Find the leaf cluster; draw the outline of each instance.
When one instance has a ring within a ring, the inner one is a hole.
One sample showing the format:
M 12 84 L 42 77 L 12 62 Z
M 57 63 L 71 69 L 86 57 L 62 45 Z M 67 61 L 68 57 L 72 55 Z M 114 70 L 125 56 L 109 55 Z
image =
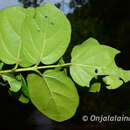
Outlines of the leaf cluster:
M 26 103 L 30 101 L 44 114 L 50 118 L 57 121 L 61 122 L 70 118 L 74 115 L 79 104 L 79 98 L 77 90 L 74 82 L 83 87 L 88 87 L 90 92 L 100 92 L 101 83 L 97 82 L 91 85 L 90 83 L 93 78 L 97 79 L 99 75 L 103 76 L 102 80 L 106 85 L 106 89 L 115 89 L 121 86 L 124 82 L 128 82 L 130 79 L 130 71 L 123 70 L 117 66 L 114 60 L 115 56 L 120 52 L 113 48 L 108 46 L 102 45 L 94 38 L 90 38 L 85 41 L 81 44 L 74 47 L 71 53 L 71 63 L 65 63 L 62 57 L 66 50 L 69 45 L 71 37 L 71 26 L 68 20 L 60 10 L 50 3 L 47 3 L 42 6 L 35 8 L 30 7 L 26 9 L 19 6 L 14 6 L 4 9 L 0 13 L 0 61 L 0 75 L 3 80 L 9 84 L 10 88 L 9 87 L 10 94 L 20 92 L 19 101 Z M 5 64 L 15 66 L 11 69 L 4 69 Z M 23 77 L 21 73 L 27 71 L 28 73 L 27 78 Z M 67 72 L 70 72 L 72 79 L 69 77 Z M 46 69 L 43 73 L 39 70 Z

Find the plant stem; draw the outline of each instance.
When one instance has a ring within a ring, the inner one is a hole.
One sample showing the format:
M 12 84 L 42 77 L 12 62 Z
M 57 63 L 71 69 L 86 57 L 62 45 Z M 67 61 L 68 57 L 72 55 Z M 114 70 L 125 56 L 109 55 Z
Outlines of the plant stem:
M 16 70 L 13 69 L 9 70 L 4 70 L 0 71 L 0 74 L 10 73 L 14 72 L 18 72 L 29 71 L 35 71 L 41 69 L 53 68 L 64 67 L 70 66 L 73 64 L 71 63 L 64 63 L 66 64 L 56 65 L 42 66 L 37 66 L 39 67 L 36 66 L 25 68 L 14 69 Z

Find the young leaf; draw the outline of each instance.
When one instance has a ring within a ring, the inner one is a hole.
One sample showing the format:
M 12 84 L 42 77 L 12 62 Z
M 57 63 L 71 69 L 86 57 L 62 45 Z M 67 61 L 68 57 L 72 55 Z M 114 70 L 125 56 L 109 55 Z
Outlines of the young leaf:
M 26 96 L 28 98 L 30 98 L 28 88 L 25 80 L 23 76 L 21 75 L 23 74 L 21 74 L 17 76 L 17 78 L 20 82 L 21 80 L 22 85 L 21 83 L 21 90 L 25 97 Z
M 21 94 L 18 100 L 21 102 L 26 104 L 29 103 L 29 99 L 22 94 Z
M 130 71 L 126 71 L 122 69 L 117 67 L 114 60 L 115 56 L 115 55 L 119 53 L 119 51 L 111 47 L 99 44 L 98 41 L 93 38 L 90 38 L 87 40 L 82 44 L 75 47 L 74 48 L 72 51 L 72 58 L 71 63 L 72 61 L 72 66 L 70 67 L 70 71 L 71 75 L 75 82 L 76 82 L 80 85 L 89 87 L 90 82 L 92 78 L 98 75 L 113 75 L 119 77 L 117 78 L 121 78 L 126 82 L 130 80 Z
M 13 92 L 18 92 L 21 88 L 21 81 L 16 80 L 15 76 L 11 74 L 3 74 L 1 75 L 3 79 L 3 80 L 8 81 L 8 82 L 10 86 L 9 90 Z
M 16 98 L 17 100 L 18 98 L 18 102 L 19 101 L 26 104 L 29 103 L 29 99 L 26 97 L 21 93 L 13 93 L 13 92 L 9 90 L 8 92 L 10 96 L 12 96 Z
M 59 122 L 66 120 L 72 117 L 75 113 L 79 103 L 79 97 L 75 86 L 71 79 L 62 71 L 56 70 L 46 70 L 42 77 L 38 76 L 40 75 L 33 74 L 29 74 L 27 78 L 29 91 L 31 100 L 34 105 L 44 114 L 50 118 Z
M 4 63 L 0 62 L 0 69 L 1 71 L 4 65 Z
M 89 92 L 100 92 L 101 87 L 101 83 L 97 82 L 96 82 L 92 84 L 89 90 Z
M 35 8 L 28 8 L 27 10 L 27 14 L 24 22 L 24 26 L 22 29 L 23 49 L 23 53 L 22 57 L 23 61 L 25 61 L 26 62 L 22 63 L 22 66 L 27 66 L 31 65 L 27 63 L 26 60 L 27 58 L 29 62 L 29 63 L 36 64 L 38 64 L 40 61 L 45 64 L 51 64 L 57 61 L 64 53 L 67 48 L 70 41 L 71 31 L 71 27 L 69 22 L 62 12 L 60 10 L 50 3 L 47 3 L 42 6 Z

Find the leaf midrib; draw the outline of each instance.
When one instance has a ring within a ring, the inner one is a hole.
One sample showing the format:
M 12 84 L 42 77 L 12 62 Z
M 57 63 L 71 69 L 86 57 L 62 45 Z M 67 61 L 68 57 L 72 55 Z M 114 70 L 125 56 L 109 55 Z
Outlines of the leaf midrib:
M 53 96 L 53 94 L 48 86 L 49 86 L 48 83 L 48 82 L 44 75 L 43 74 L 43 78 L 45 82 L 46 86 L 47 87 L 52 99 L 54 102 L 56 106 L 57 111 L 59 114 L 60 116 L 60 113 L 59 113 L 57 105 L 55 100 Z
M 45 27 L 45 31 L 41 32 L 43 36 L 43 40 L 42 45 L 41 54 L 39 60 L 37 64 L 39 64 L 43 56 L 46 44 L 46 33 L 48 26 L 48 22 L 47 20 Z M 42 18 L 42 15 L 40 11 L 39 13 L 41 16 Z

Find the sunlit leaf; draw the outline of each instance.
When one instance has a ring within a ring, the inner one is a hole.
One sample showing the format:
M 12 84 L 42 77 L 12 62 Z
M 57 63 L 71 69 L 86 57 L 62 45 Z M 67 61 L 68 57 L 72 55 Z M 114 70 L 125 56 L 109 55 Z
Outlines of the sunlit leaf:
M 94 77 L 98 75 L 112 75 L 123 79 L 125 83 L 126 82 L 130 80 L 130 71 L 127 71 L 120 68 L 116 66 L 115 61 L 114 62 L 115 55 L 119 53 L 119 51 L 111 47 L 104 45 L 100 45 L 97 40 L 94 39 L 94 38 L 90 38 L 80 45 L 77 45 L 72 51 L 72 58 L 71 63 L 72 61 L 72 66 L 70 67 L 70 71 L 71 75 L 75 82 L 76 82 L 80 85 L 89 87 L 90 86 L 90 82 L 92 79 Z M 112 86 L 114 85 L 113 83 Z
M 42 77 L 35 74 L 29 74 L 27 79 L 30 96 L 32 102 L 41 112 L 47 116 L 52 119 L 60 122 L 68 119 L 72 117 L 75 113 L 79 103 L 79 99 L 78 94 L 76 88 L 74 84 L 69 77 L 67 77 L 65 73 L 61 71 L 57 70 L 49 70 L 45 72 Z
M 9 64 L 15 64 L 20 62 L 21 60 L 20 56 L 21 52 L 22 41 L 21 38 L 21 32 L 22 24 L 24 20 L 25 16 L 25 9 L 20 6 L 11 6 L 13 7 L 6 8 L 1 11 L 0 12 L 0 58 L 4 63 Z
M 69 22 L 62 12 L 52 4 L 51 3 L 47 3 L 39 7 L 35 8 L 29 7 L 31 8 L 25 9 L 20 6 L 14 6 L 7 8 L 3 9 L 0 13 L 0 60 L 5 63 L 8 64 L 18 64 L 24 67 L 30 66 L 34 64 L 38 64 L 41 62 L 45 64 L 51 64 L 57 61 L 64 53 L 67 48 L 70 41 L 71 33 L 71 27 Z
M 35 8 L 37 9 L 32 8 L 28 8 L 26 17 L 24 23 L 24 28 L 22 28 L 22 32 L 23 32 L 22 36 L 23 42 L 23 59 L 25 62 L 21 65 L 26 66 L 30 65 L 30 63 L 35 64 L 39 63 L 40 61 L 45 64 L 51 64 L 57 61 L 64 53 L 67 48 L 70 41 L 71 31 L 71 27 L 69 22 L 62 12 L 57 8 L 53 5 L 49 3 L 47 3 L 42 6 Z M 24 59 L 28 59 L 28 61 L 27 63 Z

